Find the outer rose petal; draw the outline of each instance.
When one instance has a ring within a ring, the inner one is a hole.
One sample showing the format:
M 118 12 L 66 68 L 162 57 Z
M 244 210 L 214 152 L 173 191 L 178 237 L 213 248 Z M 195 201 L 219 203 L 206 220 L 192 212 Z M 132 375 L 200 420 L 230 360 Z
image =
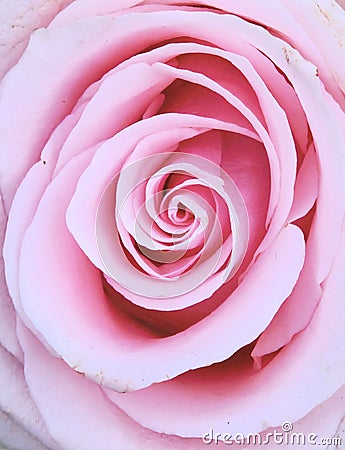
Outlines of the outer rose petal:
M 28 0 L 24 1 L 2 0 L 0 4 L 0 81 L 8 70 L 15 65 L 26 46 L 30 35 L 32 31 L 38 28 L 46 26 L 57 14 L 60 10 L 69 4 L 74 0 Z
M 269 444 L 263 444 L 263 448 L 267 448 L 271 450 L 291 450 L 298 447 L 307 450 L 314 450 L 317 448 L 325 450 L 336 450 L 342 448 L 337 445 L 321 445 L 321 438 L 340 438 L 342 443 L 344 442 L 345 431 L 344 416 L 344 408 L 345 386 L 343 386 L 330 398 L 314 409 L 307 415 L 293 424 L 292 432 L 288 433 L 283 433 L 283 440 L 289 434 L 290 443 L 285 443 L 281 444 L 275 443 L 273 437 L 269 437 L 267 433 L 271 433 L 275 430 L 280 433 L 282 432 L 281 426 L 274 429 L 269 429 L 261 434 L 263 439 L 269 439 Z M 302 433 L 305 438 L 305 445 L 298 446 L 298 441 L 293 440 L 293 433 Z M 253 444 L 243 448 L 236 445 L 232 447 L 236 449 L 241 448 L 241 450 L 256 450 L 260 446 Z
M 2 253 L 0 259 L 0 312 L 1 310 L 0 319 L 0 345 L 2 345 L 14 355 L 20 358 L 22 356 L 22 352 L 18 343 L 15 331 L 16 321 L 15 313 L 11 299 L 9 295 L 4 272 L 4 263 Z M 1 194 L 1 189 L 0 191 L 0 242 L 3 243 L 5 232 L 7 218 L 3 206 Z
M 33 397 L 46 421 L 49 430 L 52 436 L 64 450 L 73 450 L 77 449 L 88 450 L 107 450 L 111 449 L 136 450 L 179 450 L 201 449 L 205 446 L 200 440 L 194 439 L 187 440 L 173 436 L 156 433 L 140 426 L 109 401 L 104 395 L 98 385 L 79 374 L 66 365 L 61 359 L 54 357 L 48 353 L 37 339 L 25 327 L 19 326 L 19 333 L 20 341 L 25 353 L 25 375 Z
M 25 48 L 31 33 L 34 29 L 45 26 L 57 15 L 60 10 L 68 5 L 73 0 L 28 0 L 24 2 L 7 0 L 1 0 L 0 6 L 0 81 L 9 69 L 15 65 Z M 20 357 L 22 352 L 18 345 L 15 333 L 15 316 L 7 290 L 6 284 L 3 273 L 3 259 L 1 254 L 0 259 L 0 308 L 1 312 L 0 317 L 0 342 L 11 352 Z M 0 242 L 3 242 L 5 228 L 7 219 L 2 192 L 3 185 L 0 181 L 0 194 L 1 198 L 0 215 Z
M 345 41 L 344 28 L 345 12 L 340 9 L 336 3 L 328 0 L 304 0 L 302 3 L 297 0 L 282 0 L 287 8 L 296 18 L 321 53 L 331 73 L 344 93 L 345 93 L 345 76 L 343 68 L 345 64 L 345 54 L 344 49 Z M 344 106 L 344 101 L 339 104 Z
M 128 9 L 133 7 L 138 4 L 142 3 L 142 0 L 97 0 L 97 3 L 93 0 L 74 0 L 69 7 L 62 11 L 52 22 L 50 26 L 57 26 L 68 23 L 87 17 L 91 17 L 109 14 L 117 12 L 120 10 Z
M 14 450 L 20 450 L 30 448 L 30 450 L 47 450 L 47 447 L 37 440 L 30 434 L 17 422 L 9 417 L 8 413 L 4 412 L 0 408 L 0 446 L 1 450 L 5 450 L 9 449 Z
M 9 448 L 23 449 L 29 448 L 34 450 L 48 447 L 51 449 L 57 449 L 56 443 L 52 440 L 47 431 L 44 423 L 30 395 L 23 372 L 23 365 L 0 345 L 0 449 L 2 443 L 9 446 Z
M 319 445 L 321 438 L 325 438 L 340 437 L 342 441 L 342 445 L 344 445 L 345 432 L 344 419 L 345 407 L 344 403 L 345 393 L 345 386 L 342 386 L 334 395 L 311 411 L 308 415 L 295 423 L 293 427 L 293 432 L 299 433 L 303 433 L 307 436 L 310 432 L 318 435 L 316 441 L 317 445 L 304 446 L 302 447 L 308 449 L 323 448 L 333 450 L 340 449 L 341 446 L 326 446 Z M 286 448 L 280 446 L 279 448 Z M 287 448 L 291 449 L 291 446 Z

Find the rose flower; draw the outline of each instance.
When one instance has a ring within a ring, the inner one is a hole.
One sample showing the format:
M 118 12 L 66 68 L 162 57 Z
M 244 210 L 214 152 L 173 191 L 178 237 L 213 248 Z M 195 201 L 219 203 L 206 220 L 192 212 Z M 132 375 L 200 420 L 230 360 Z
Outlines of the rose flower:
M 1 2 L 0 91 L 0 179 L 3 256 L 0 289 L 0 444 L 9 449 L 107 449 L 185 450 L 205 448 L 205 444 L 252 448 L 258 443 L 273 448 L 287 448 L 292 431 L 298 433 L 304 448 L 341 446 L 344 413 L 345 358 L 341 355 L 345 340 L 345 227 L 345 13 L 340 4 L 330 0 L 125 0 L 25 1 Z

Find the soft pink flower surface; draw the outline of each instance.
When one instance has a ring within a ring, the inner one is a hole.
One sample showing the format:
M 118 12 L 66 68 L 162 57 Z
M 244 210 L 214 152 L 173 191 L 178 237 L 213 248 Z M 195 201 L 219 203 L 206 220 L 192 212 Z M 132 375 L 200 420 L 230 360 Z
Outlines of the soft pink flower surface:
M 0 449 L 95 450 L 138 449 L 155 450 L 232 448 L 343 448 L 345 404 L 345 283 L 345 14 L 342 3 L 329 0 L 144 0 L 3 1 L 0 6 L 0 168 L 2 262 L 0 285 Z M 257 443 L 244 438 L 254 433 Z

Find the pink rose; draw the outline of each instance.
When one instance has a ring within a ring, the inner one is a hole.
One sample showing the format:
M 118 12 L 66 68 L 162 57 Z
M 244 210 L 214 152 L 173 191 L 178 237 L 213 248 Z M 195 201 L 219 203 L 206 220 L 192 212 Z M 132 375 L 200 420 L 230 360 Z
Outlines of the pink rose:
M 1 283 L 0 350 L 0 444 L 10 449 L 200 449 L 212 445 L 255 448 L 258 442 L 271 448 L 289 448 L 291 435 L 298 432 L 306 447 L 337 448 L 343 435 L 345 363 L 341 348 L 345 341 L 344 271 L 345 263 L 345 137 L 344 10 L 332 0 L 291 0 L 239 1 L 227 0 L 84 0 L 49 2 L 3 2 L 0 8 L 2 38 L 0 70 L 3 75 L 0 94 L 0 164 L 4 273 Z M 254 432 L 256 443 L 244 438 Z

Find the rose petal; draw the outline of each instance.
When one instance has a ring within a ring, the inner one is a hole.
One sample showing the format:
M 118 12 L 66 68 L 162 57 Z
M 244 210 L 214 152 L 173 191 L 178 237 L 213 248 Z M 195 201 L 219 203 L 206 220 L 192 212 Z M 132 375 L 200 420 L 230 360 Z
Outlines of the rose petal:
M 341 68 L 345 63 L 345 58 L 343 48 L 345 44 L 344 28 L 345 12 L 335 2 L 331 2 L 327 0 L 321 0 L 317 2 L 310 0 L 303 2 L 303 9 L 301 3 L 296 0 L 290 1 L 283 1 L 286 7 L 297 19 L 310 39 L 318 49 L 322 55 L 328 67 L 330 73 L 334 78 L 337 84 L 345 94 L 345 79 L 344 72 Z M 344 98 L 338 103 L 344 107 L 345 105 Z
M 269 163 L 268 165 L 266 152 L 262 144 L 245 136 L 238 136 L 228 133 L 222 133 L 223 146 L 221 166 L 230 176 L 234 181 L 244 199 L 245 204 L 248 212 L 250 231 L 250 239 L 248 245 L 247 254 L 244 263 L 245 267 L 252 259 L 254 253 L 266 232 L 265 222 L 266 220 L 270 189 Z
M 29 448 L 33 450 L 46 450 L 47 447 L 33 437 L 15 421 L 9 417 L 8 413 L 4 412 L 0 409 L 0 439 L 1 445 L 4 450 L 11 448 L 12 449 L 18 449 Z
M 290 342 L 294 335 L 301 331 L 308 325 L 312 318 L 318 303 L 322 297 L 322 289 L 317 280 L 313 263 L 313 259 L 310 255 L 308 242 L 306 248 L 306 260 L 298 280 L 291 294 L 283 304 L 267 328 L 259 338 L 252 352 L 252 355 L 256 368 L 261 368 L 262 363 L 261 358 L 280 349 L 282 347 Z
M 19 345 L 15 331 L 16 323 L 16 316 L 6 283 L 4 269 L 4 262 L 2 254 L 0 257 L 0 308 L 1 312 L 0 317 L 0 344 L 20 360 L 22 359 L 22 351 Z M 7 218 L 4 210 L 3 209 L 3 204 L 0 190 L 0 242 L 3 242 L 4 238 Z
M 106 78 L 102 83 L 97 91 L 87 104 L 80 117 L 61 149 L 57 169 L 62 165 L 82 151 L 108 138 L 140 119 L 147 107 L 164 88 L 171 83 L 172 78 L 163 75 L 147 64 L 139 63 L 130 66 Z
M 189 449 L 192 442 L 194 448 L 203 448 L 203 444 L 198 439 L 186 440 L 173 436 L 165 436 L 144 428 L 140 426 L 107 400 L 97 385 L 68 367 L 61 359 L 54 357 L 47 353 L 38 340 L 24 327 L 20 327 L 19 332 L 20 340 L 25 352 L 25 375 L 32 395 L 46 421 L 50 433 L 59 445 L 66 450 L 80 448 L 84 450 L 108 449 L 112 442 L 126 450 L 134 450 L 138 448 L 145 450 L 160 450 L 163 446 L 165 450 Z M 60 420 L 62 412 L 65 420 Z
M 322 294 L 322 290 L 317 279 L 314 263 L 313 253 L 310 241 L 308 238 L 306 248 L 306 258 L 305 263 L 295 287 L 292 293 L 279 310 L 268 327 L 259 338 L 252 352 L 256 367 L 261 368 L 261 358 L 265 355 L 275 352 L 289 342 L 294 335 L 306 327 L 310 321 Z M 295 187 L 295 194 L 294 203 L 290 212 L 290 221 L 294 220 L 306 214 L 316 199 L 317 189 L 317 172 L 315 151 L 312 145 L 307 153 L 297 177 L 297 181 Z
M 107 14 L 112 14 L 119 11 L 132 8 L 136 5 L 141 3 L 141 0 L 117 0 L 115 4 L 113 0 L 98 0 L 96 4 L 93 0 L 74 0 L 70 5 L 61 12 L 57 14 L 50 24 L 50 28 L 72 23 L 73 24 L 77 21 L 84 18 L 106 15 Z
M 0 416 L 0 442 L 2 443 L 10 438 L 16 438 L 16 444 L 12 439 L 9 444 L 11 449 L 15 445 L 22 443 L 22 448 L 42 449 L 47 447 L 58 450 L 56 445 L 47 432 L 45 425 L 31 397 L 24 377 L 22 364 L 12 355 L 8 352 L 0 344 L 0 412 L 7 416 L 4 421 L 1 413 Z
M 317 199 L 318 189 L 318 169 L 316 155 L 314 145 L 311 145 L 307 152 L 300 169 L 298 172 L 295 185 L 295 192 L 293 204 L 287 221 L 292 222 L 302 217 L 308 213 Z
M 13 2 L 9 0 L 5 0 L 0 3 L 0 14 L 1 20 L 0 29 L 0 33 L 2 45 L 0 47 L 0 59 L 1 63 L 0 72 L 0 81 L 8 70 L 15 65 L 25 48 L 31 33 L 36 29 L 47 25 L 56 15 L 60 10 L 68 5 L 73 0 L 58 0 L 54 1 L 36 0 L 32 0 L 24 2 Z

